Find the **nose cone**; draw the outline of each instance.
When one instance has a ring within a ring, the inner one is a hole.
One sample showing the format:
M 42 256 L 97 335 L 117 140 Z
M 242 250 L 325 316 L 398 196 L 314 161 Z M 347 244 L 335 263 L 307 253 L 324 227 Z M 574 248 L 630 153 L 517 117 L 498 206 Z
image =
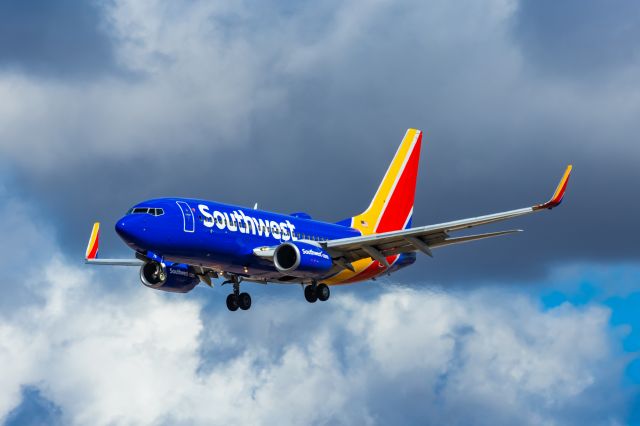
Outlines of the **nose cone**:
M 130 246 L 137 248 L 143 248 L 143 238 L 145 231 L 145 227 L 142 218 L 129 215 L 118 220 L 115 226 L 115 229 L 118 235 Z

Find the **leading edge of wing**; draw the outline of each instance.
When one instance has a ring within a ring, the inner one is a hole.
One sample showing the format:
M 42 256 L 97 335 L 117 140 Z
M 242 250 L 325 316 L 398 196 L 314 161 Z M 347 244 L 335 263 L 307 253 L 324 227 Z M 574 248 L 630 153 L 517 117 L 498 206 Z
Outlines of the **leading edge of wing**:
M 327 249 L 331 249 L 339 251 L 346 251 L 358 249 L 363 245 L 376 245 L 385 243 L 406 237 L 424 237 L 434 234 L 463 230 L 478 226 L 497 222 L 514 218 L 525 215 L 544 209 L 551 209 L 557 206 L 562 202 L 572 168 L 570 164 L 566 169 L 551 199 L 545 203 L 539 204 L 529 207 L 492 214 L 420 227 L 412 228 L 405 230 L 393 231 L 377 234 L 339 239 L 329 241 L 324 244 Z

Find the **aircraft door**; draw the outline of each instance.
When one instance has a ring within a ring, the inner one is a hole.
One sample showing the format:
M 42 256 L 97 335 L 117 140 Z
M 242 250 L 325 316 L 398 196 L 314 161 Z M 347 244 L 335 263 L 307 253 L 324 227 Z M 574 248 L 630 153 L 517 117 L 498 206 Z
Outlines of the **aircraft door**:
M 192 210 L 189 205 L 185 202 L 181 201 L 175 201 L 180 208 L 182 213 L 184 226 L 184 232 L 188 232 L 193 233 L 195 230 L 195 223 L 194 216 Z

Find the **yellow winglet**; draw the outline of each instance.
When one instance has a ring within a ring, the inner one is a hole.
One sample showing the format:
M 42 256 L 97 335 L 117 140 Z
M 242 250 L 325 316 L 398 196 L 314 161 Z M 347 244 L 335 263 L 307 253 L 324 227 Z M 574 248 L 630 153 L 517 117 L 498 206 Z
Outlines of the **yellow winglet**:
M 538 205 L 533 207 L 535 210 L 544 209 L 551 209 L 558 206 L 562 202 L 566 189 L 570 176 L 572 169 L 572 165 L 568 165 L 563 176 L 558 185 L 553 195 L 550 200 L 543 204 Z
M 99 243 L 100 227 L 100 223 L 96 222 L 93 226 L 89 241 L 86 252 L 85 257 L 88 260 L 96 259 L 98 255 Z

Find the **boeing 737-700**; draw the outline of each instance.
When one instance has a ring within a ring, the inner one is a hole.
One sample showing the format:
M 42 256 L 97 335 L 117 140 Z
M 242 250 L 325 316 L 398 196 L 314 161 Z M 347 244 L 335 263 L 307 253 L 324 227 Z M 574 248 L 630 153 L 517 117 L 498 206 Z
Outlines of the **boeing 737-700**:
M 411 227 L 415 191 L 423 132 L 415 129 L 408 129 L 382 181 L 369 206 L 363 213 L 335 223 L 319 221 L 302 212 L 286 215 L 203 200 L 186 198 L 164 198 L 148 200 L 133 206 L 115 225 L 116 232 L 135 253 L 135 259 L 102 259 L 98 257 L 100 224 L 94 224 L 85 256 L 87 264 L 135 266 L 140 267 L 140 279 L 146 287 L 170 292 L 187 293 L 202 281 L 212 287 L 212 279 L 221 278 L 233 287 L 225 302 L 230 311 L 250 309 L 251 295 L 240 290 L 241 283 L 260 283 L 299 284 L 303 286 L 305 299 L 310 303 L 329 300 L 330 286 L 364 281 L 397 271 L 414 263 L 417 251 L 432 257 L 435 248 L 505 235 L 521 231 L 517 229 L 471 235 L 451 236 L 457 231 L 505 220 L 556 207 L 562 202 L 572 166 L 568 166 L 556 190 L 549 201 L 529 207 L 488 215 L 425 226 Z

